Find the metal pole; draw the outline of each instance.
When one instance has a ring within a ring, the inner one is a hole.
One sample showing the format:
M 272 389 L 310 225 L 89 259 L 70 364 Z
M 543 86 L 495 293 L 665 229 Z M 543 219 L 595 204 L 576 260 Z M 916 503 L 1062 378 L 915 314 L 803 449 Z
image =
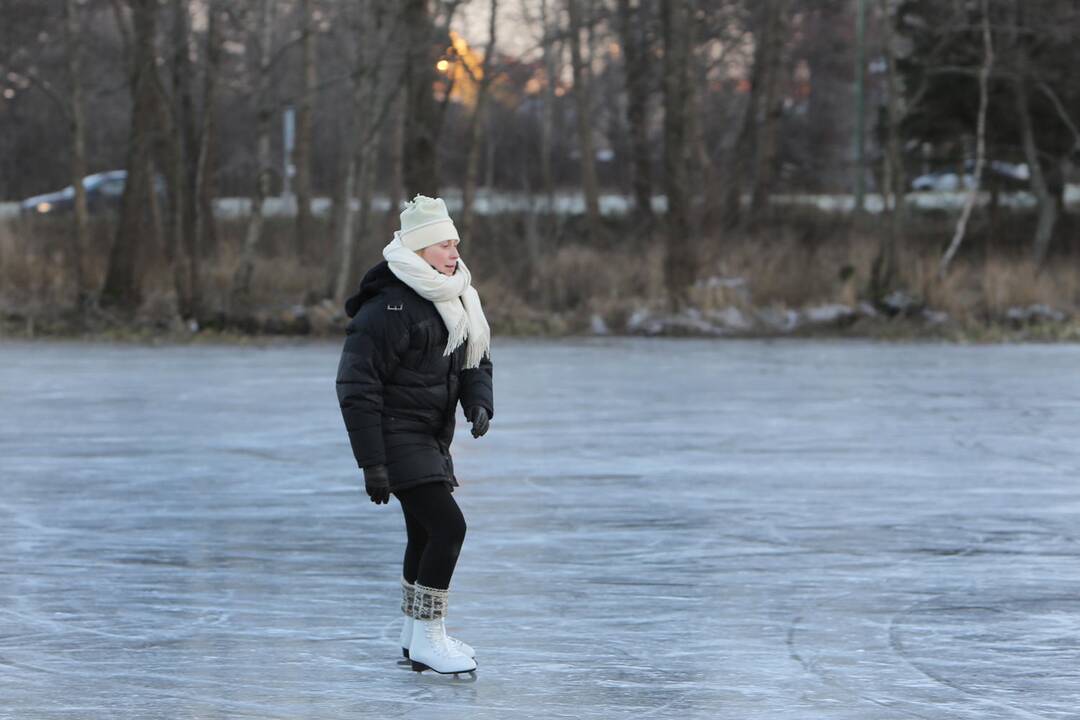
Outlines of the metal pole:
M 865 175 L 864 160 L 864 139 L 865 131 L 864 122 L 865 108 L 864 85 L 865 63 L 865 28 L 866 0 L 856 0 L 856 48 L 855 71 L 855 136 L 854 140 L 855 170 L 854 197 L 855 213 L 863 212 L 865 191 L 864 182 Z
M 295 167 L 293 163 L 293 154 L 295 147 L 295 108 L 290 105 L 283 110 L 283 145 L 284 149 L 283 156 L 283 196 L 288 197 L 292 195 L 291 181 L 295 173 Z

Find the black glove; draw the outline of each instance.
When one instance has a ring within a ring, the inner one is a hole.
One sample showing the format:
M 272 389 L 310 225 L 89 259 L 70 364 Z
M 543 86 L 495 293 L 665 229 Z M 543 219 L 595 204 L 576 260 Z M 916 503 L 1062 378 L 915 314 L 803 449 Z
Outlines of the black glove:
M 489 417 L 486 409 L 482 406 L 474 406 L 467 412 L 466 417 L 472 425 L 472 434 L 474 438 L 478 438 L 482 436 L 487 432 L 489 424 Z
M 363 468 L 365 484 L 365 489 L 371 500 L 376 504 L 388 504 L 389 500 L 389 479 L 387 469 L 385 465 L 376 465 Z

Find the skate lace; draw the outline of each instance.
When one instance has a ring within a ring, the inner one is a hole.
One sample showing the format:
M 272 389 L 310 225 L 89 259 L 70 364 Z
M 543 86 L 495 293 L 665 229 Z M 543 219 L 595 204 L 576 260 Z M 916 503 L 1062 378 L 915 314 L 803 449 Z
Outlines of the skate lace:
M 438 654 L 446 656 L 450 656 L 454 653 L 449 640 L 445 635 L 444 625 L 441 619 L 439 621 L 427 625 L 425 629 L 429 643 Z

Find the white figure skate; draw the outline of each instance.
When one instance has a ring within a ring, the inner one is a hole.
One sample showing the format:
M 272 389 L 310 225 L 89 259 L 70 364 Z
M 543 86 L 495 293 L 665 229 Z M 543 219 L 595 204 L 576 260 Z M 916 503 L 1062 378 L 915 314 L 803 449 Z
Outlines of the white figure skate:
M 414 620 L 411 616 L 405 616 L 400 636 L 400 641 L 402 649 L 402 653 L 405 658 L 410 658 L 410 649 Z M 447 635 L 447 640 L 451 648 L 471 658 L 475 658 L 475 651 L 472 646 L 452 636 Z
M 414 621 L 413 617 L 414 611 L 416 587 L 413 583 L 409 583 L 402 574 L 400 581 L 402 592 L 401 610 L 405 616 L 400 636 L 400 644 L 402 648 L 402 653 L 405 658 L 410 658 L 410 648 Z M 446 636 L 450 648 L 471 658 L 475 658 L 475 650 L 468 644 L 451 636 Z M 445 612 L 445 596 L 442 600 L 441 610 Z
M 445 634 L 444 617 L 433 619 L 413 619 L 413 629 L 409 647 L 410 658 L 413 670 L 419 672 L 429 669 L 441 674 L 450 674 L 475 671 L 477 665 L 474 659 L 451 648 Z

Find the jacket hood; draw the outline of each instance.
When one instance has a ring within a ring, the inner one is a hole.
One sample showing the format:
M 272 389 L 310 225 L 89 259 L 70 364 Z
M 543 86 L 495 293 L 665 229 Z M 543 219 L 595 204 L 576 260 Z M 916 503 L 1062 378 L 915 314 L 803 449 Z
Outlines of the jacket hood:
M 345 301 L 345 311 L 348 317 L 353 318 L 364 303 L 378 295 L 385 288 L 392 285 L 405 284 L 391 272 L 387 261 L 383 260 L 367 271 L 362 280 L 358 292 Z

